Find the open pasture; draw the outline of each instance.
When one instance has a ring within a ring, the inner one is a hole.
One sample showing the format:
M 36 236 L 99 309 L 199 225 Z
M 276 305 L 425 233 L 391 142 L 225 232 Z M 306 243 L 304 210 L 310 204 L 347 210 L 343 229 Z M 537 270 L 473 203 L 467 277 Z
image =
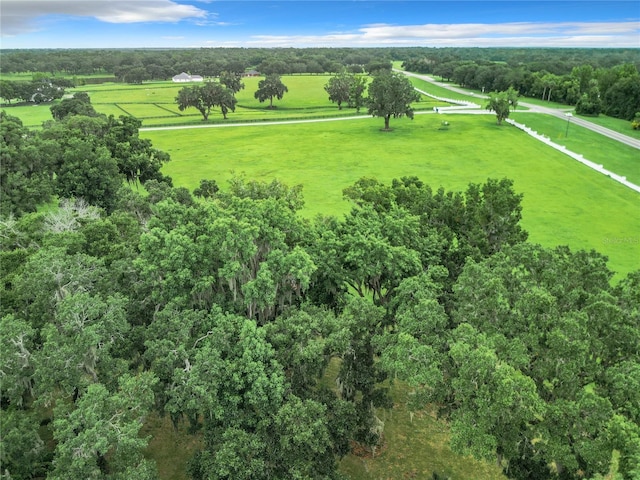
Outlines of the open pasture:
M 229 112 L 227 121 L 223 119 L 219 108 L 213 108 L 207 123 L 256 122 L 270 120 L 295 119 L 351 116 L 356 114 L 355 109 L 344 106 L 340 111 L 335 103 L 330 102 L 324 87 L 332 75 L 290 75 L 280 77 L 289 90 L 281 100 L 274 99 L 274 108 L 270 110 L 268 101 L 262 103 L 255 99 L 254 94 L 262 77 L 248 77 L 243 79 L 246 88 L 236 93 L 237 103 L 235 112 Z M 150 82 L 137 85 L 114 83 L 79 86 L 66 92 L 70 94 L 81 91 L 89 94 L 95 110 L 106 115 L 131 115 L 142 121 L 144 126 L 203 124 L 202 115 L 193 107 L 180 112 L 175 100 L 180 89 L 199 84 L 178 84 L 171 82 Z M 19 117 L 27 127 L 40 127 L 43 121 L 52 119 L 49 108 L 60 101 L 35 106 L 10 106 L 4 109 L 10 114 Z M 429 110 L 436 106 L 447 105 L 424 95 L 420 101 L 413 104 L 415 110 Z M 366 114 L 366 108 L 362 108 L 360 114 Z
M 480 104 L 482 104 L 486 101 L 472 95 L 467 95 L 450 90 L 446 88 L 415 77 L 409 77 L 410 80 L 414 87 L 436 96 L 453 100 L 469 101 Z
M 328 117 L 333 116 L 348 116 L 356 114 L 355 110 L 344 106 L 342 110 L 338 109 L 337 105 L 329 101 L 324 87 L 332 75 L 289 75 L 280 77 L 289 90 L 281 100 L 274 99 L 274 109 L 269 109 L 269 101 L 259 102 L 254 96 L 262 77 L 248 77 L 243 79 L 245 87 L 236 94 L 237 101 L 236 111 L 229 113 L 227 122 L 257 121 L 290 118 Z M 180 112 L 174 100 L 181 88 L 200 84 L 177 84 L 170 82 L 153 82 L 136 86 L 120 84 L 108 84 L 79 87 L 74 91 L 87 91 L 97 111 L 107 113 L 108 106 L 116 104 L 143 121 L 143 126 L 169 125 L 191 123 L 204 123 L 200 114 L 194 107 Z M 414 104 L 415 110 L 428 109 L 445 104 L 424 96 L 420 101 Z M 209 120 L 210 124 L 224 122 L 219 109 L 213 108 Z M 150 104 L 157 107 L 162 111 L 148 108 Z M 362 109 L 360 113 L 365 113 L 367 109 Z M 137 107 L 132 104 L 142 105 Z
M 69 91 L 69 93 L 73 93 L 77 91 L 83 91 L 89 94 L 93 104 L 120 102 L 131 103 L 175 103 L 175 98 L 181 87 L 174 83 L 164 83 L 147 83 L 140 85 L 114 84 L 89 85 L 82 87 L 78 87 Z
M 305 215 L 346 213 L 351 206 L 342 199 L 342 190 L 363 176 L 374 177 L 385 183 L 402 176 L 415 175 L 435 189 L 441 186 L 453 190 L 464 190 L 469 182 L 482 183 L 489 177 L 514 179 L 515 190 L 523 194 L 523 226 L 530 232 L 530 240 L 547 246 L 568 245 L 574 249 L 595 249 L 610 257 L 610 268 L 621 274 L 640 268 L 640 218 L 637 214 L 640 199 L 637 193 L 557 152 L 509 125 L 497 126 L 492 116 L 449 115 L 450 127 L 441 131 L 442 115 L 418 115 L 414 120 L 392 119 L 393 132 L 381 132 L 382 118 L 285 125 L 249 125 L 245 127 L 149 131 L 140 134 L 153 141 L 154 146 L 170 153 L 173 160 L 164 166 L 164 172 L 173 177 L 175 184 L 194 189 L 202 178 L 215 179 L 224 189 L 233 172 L 252 178 L 270 181 L 275 177 L 290 185 L 304 184 Z
M 169 112 L 160 105 L 151 103 L 116 103 L 115 106 L 125 112 L 129 115 L 140 119 L 156 117 L 178 116 L 178 114 Z
M 40 127 L 44 121 L 53 120 L 51 113 L 50 108 L 54 103 L 47 104 L 4 106 L 0 110 L 5 111 L 7 115 L 19 118 L 22 122 L 24 126 L 31 127 Z

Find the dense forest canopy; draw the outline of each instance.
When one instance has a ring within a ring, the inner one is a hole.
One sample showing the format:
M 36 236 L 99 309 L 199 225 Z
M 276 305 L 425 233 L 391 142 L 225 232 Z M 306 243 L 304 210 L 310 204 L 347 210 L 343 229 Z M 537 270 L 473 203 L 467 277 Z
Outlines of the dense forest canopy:
M 424 60 L 436 64 L 454 61 L 478 61 L 499 62 L 509 66 L 528 65 L 532 71 L 545 70 L 556 75 L 568 74 L 575 67 L 588 64 L 595 68 L 608 68 L 628 62 L 640 69 L 640 49 L 518 48 L 461 48 L 391 47 L 386 48 L 232 48 L 180 49 L 144 49 L 4 50 L 0 51 L 0 70 L 3 74 L 26 72 L 64 73 L 70 75 L 104 74 L 117 76 L 133 67 L 143 67 L 150 78 L 165 79 L 183 71 L 206 76 L 217 76 L 222 71 L 243 71 L 248 68 L 257 68 L 264 73 L 318 73 L 339 71 L 338 67 L 354 65 L 364 66 L 371 62 L 383 60 L 414 62 Z
M 606 257 L 595 251 L 574 251 L 564 245 L 549 249 L 530 242 L 522 225 L 522 197 L 508 178 L 491 178 L 455 192 L 408 176 L 383 183 L 373 178 L 362 178 L 342 192 L 353 208 L 346 216 L 302 217 L 303 186 L 234 177 L 225 189 L 205 178 L 194 191 L 175 185 L 160 170 L 170 157 L 139 136 L 140 121 L 130 117 L 99 116 L 82 95 L 58 103 L 41 130 L 28 130 L 17 117 L 0 113 L 0 239 L 0 364 L 2 431 L 0 454 L 2 479 L 88 478 L 153 480 L 159 476 L 155 465 L 144 453 L 149 439 L 139 433 L 150 413 L 166 416 L 200 440 L 186 472 L 192 479 L 342 479 L 337 463 L 355 445 L 374 452 L 385 433 L 378 409 L 392 409 L 388 382 L 400 381 L 409 386 L 412 409 L 429 405 L 451 425 L 451 444 L 457 452 L 497 462 L 509 479 L 596 480 L 611 472 L 619 479 L 636 480 L 640 475 L 640 271 L 631 272 L 614 285 Z M 115 69 L 191 57 L 178 71 L 223 51 L 101 51 L 95 63 L 88 51 L 3 51 L 2 68 L 115 73 Z M 229 50 L 226 72 L 309 54 L 324 69 L 321 58 L 350 65 L 382 65 L 404 53 L 406 62 L 419 61 L 434 49 Z M 560 51 L 576 61 L 569 73 L 583 65 L 582 50 Z M 616 69 L 599 49 L 595 69 Z M 330 363 L 338 366 L 332 389 L 325 382 Z M 441 49 L 451 55 L 487 52 L 479 49 Z M 610 51 L 625 63 L 637 51 Z M 494 54 L 514 54 L 510 61 L 527 52 L 499 48 Z

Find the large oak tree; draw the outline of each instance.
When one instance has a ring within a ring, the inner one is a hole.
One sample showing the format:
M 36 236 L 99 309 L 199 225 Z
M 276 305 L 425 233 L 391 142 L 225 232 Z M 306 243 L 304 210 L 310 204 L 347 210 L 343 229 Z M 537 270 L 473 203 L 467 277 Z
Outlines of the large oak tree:
M 414 112 L 411 106 L 411 102 L 416 102 L 420 100 L 420 96 L 414 89 L 412 85 L 406 76 L 394 73 L 381 73 L 374 78 L 368 88 L 368 97 L 367 101 L 368 113 L 376 117 L 384 117 L 384 130 L 389 130 L 390 117 L 397 118 L 405 116 L 412 119 Z

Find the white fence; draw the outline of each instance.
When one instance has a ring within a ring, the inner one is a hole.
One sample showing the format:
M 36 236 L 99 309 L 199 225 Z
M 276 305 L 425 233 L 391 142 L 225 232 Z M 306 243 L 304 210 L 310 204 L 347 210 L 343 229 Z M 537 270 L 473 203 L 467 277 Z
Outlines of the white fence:
M 424 95 L 428 96 L 437 100 L 449 103 L 454 105 L 458 105 L 463 106 L 467 108 L 480 108 L 480 105 L 469 101 L 451 99 L 437 96 L 424 91 L 417 88 L 413 88 L 418 92 Z
M 603 174 L 633 190 L 640 193 L 640 186 L 637 185 L 629 181 L 625 177 L 606 170 L 603 166 L 584 158 L 583 155 L 568 150 L 565 146 L 557 144 L 549 139 L 550 138 L 540 134 L 523 124 L 518 123 L 511 119 L 505 119 L 506 122 L 522 130 L 538 140 L 567 155 L 602 174 Z

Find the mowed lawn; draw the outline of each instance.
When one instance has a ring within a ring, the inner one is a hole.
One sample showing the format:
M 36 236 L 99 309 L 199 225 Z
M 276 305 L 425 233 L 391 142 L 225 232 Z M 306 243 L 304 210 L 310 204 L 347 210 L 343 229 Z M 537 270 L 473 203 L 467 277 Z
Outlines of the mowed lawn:
M 170 153 L 172 160 L 163 169 L 179 185 L 194 189 L 202 178 L 214 179 L 224 188 L 232 173 L 245 174 L 247 178 L 269 181 L 275 177 L 290 185 L 303 184 L 306 203 L 304 215 L 347 213 L 351 206 L 342 197 L 342 190 L 363 176 L 376 178 L 385 183 L 402 176 L 415 175 L 435 189 L 441 186 L 453 190 L 464 190 L 469 182 L 482 183 L 488 178 L 512 178 L 517 191 L 523 194 L 523 226 L 530 232 L 530 240 L 547 246 L 568 245 L 573 249 L 593 249 L 608 255 L 610 268 L 621 274 L 640 268 L 640 195 L 537 141 L 510 125 L 496 126 L 493 116 L 447 115 L 451 127 L 441 130 L 442 115 L 426 114 L 410 119 L 391 119 L 392 132 L 381 132 L 382 119 L 377 118 L 283 125 L 253 125 L 225 128 L 208 128 L 141 132 L 141 136 L 152 139 L 154 146 Z

